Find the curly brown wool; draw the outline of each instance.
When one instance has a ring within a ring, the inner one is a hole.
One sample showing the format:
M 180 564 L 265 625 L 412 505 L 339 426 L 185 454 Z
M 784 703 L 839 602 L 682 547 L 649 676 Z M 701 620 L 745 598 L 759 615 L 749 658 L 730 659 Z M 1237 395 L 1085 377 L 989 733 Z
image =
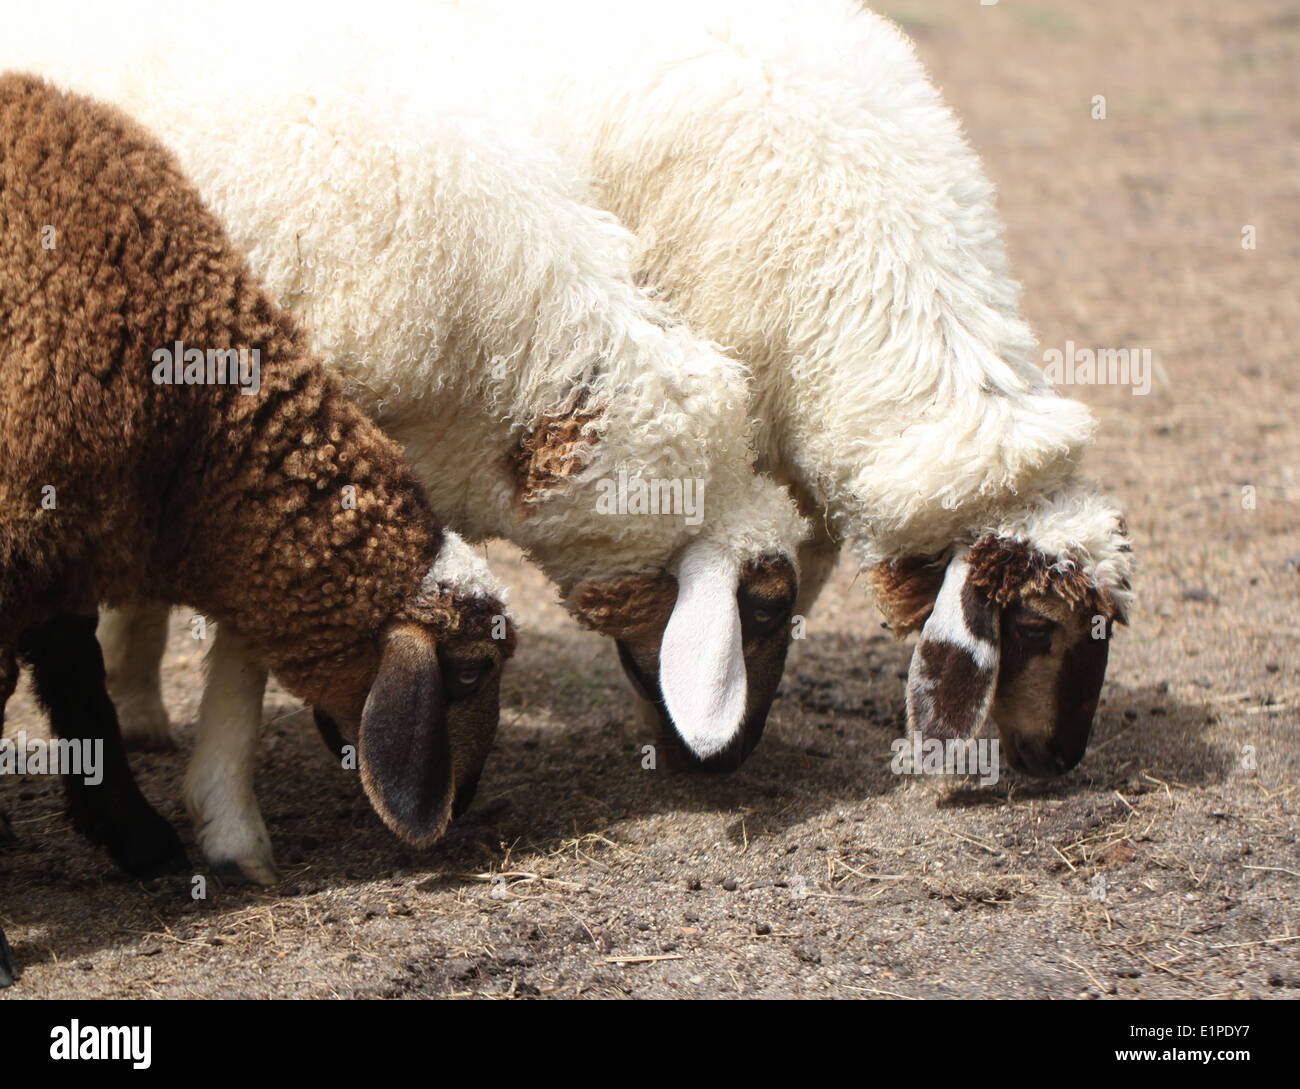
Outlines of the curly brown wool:
M 972 546 L 966 558 L 970 567 L 969 582 L 1001 606 L 1028 596 L 1054 594 L 1076 609 L 1080 608 L 1123 622 L 1123 617 L 1117 614 L 1115 601 L 1109 592 L 1071 564 L 1056 562 L 1039 550 L 1022 541 L 1003 538 L 990 534 L 983 537 Z
M 397 446 L 343 396 L 339 382 L 310 357 L 303 332 L 264 293 L 170 155 L 140 127 L 116 110 L 55 90 L 36 78 L 6 74 L 0 83 L 0 661 L 10 660 L 19 633 L 48 615 L 149 598 L 193 606 L 236 629 L 296 696 L 343 714 L 358 713 L 377 665 L 378 633 L 412 601 L 440 548 L 441 528 Z M 159 385 L 153 381 L 153 353 L 178 341 L 200 350 L 242 348 L 260 351 L 261 392 L 249 397 L 233 385 Z
M 989 533 L 972 545 L 966 558 L 970 568 L 969 582 L 1001 606 L 1028 596 L 1054 594 L 1071 605 L 1122 623 L 1126 620 L 1109 591 L 1072 565 L 1059 563 L 1022 541 L 1002 538 Z M 909 556 L 875 565 L 867 578 L 871 591 L 893 634 L 900 639 L 920 629 L 928 618 L 941 587 L 946 569 L 945 557 Z
M 582 626 L 623 639 L 634 639 L 661 632 L 667 624 L 675 603 L 676 578 L 666 571 L 649 571 L 625 576 L 617 579 L 583 583 L 574 593 L 569 605 Z M 665 585 L 670 585 L 674 592 L 670 594 L 664 592 Z
M 499 603 L 463 597 L 443 587 L 435 593 L 423 594 L 404 608 L 402 617 L 428 626 L 438 641 L 456 637 L 466 642 L 481 643 L 491 642 L 500 649 L 504 658 L 512 657 L 516 646 L 517 635 L 513 625 L 506 625 L 504 636 L 499 628 L 504 622 L 504 613 Z
M 587 391 L 583 388 L 570 398 L 570 403 L 557 412 L 543 417 L 521 438 L 517 447 L 509 456 L 509 470 L 515 482 L 517 502 L 524 508 L 545 498 L 548 493 L 563 484 L 591 463 L 597 446 L 601 409 L 590 405 Z

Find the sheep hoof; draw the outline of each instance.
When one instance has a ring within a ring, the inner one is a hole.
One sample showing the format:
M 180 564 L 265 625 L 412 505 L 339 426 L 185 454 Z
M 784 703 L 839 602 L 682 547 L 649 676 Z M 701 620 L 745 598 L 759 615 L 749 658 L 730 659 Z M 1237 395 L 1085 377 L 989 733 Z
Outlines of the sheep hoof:
M 177 751 L 177 744 L 171 733 L 169 719 L 164 707 L 156 697 L 133 699 L 126 696 L 117 706 L 120 727 L 124 743 L 128 750 L 138 752 L 170 753 Z
M 228 858 L 209 861 L 209 868 L 224 886 L 249 884 L 262 885 L 274 885 L 280 880 L 280 874 L 272 857 L 262 858 L 238 859 Z
M 188 861 L 184 847 L 172 826 L 151 807 L 123 767 L 127 777 L 125 784 L 115 782 L 89 788 L 74 778 L 67 779 L 69 811 L 74 827 L 91 842 L 107 849 L 114 862 L 132 876 L 145 879 L 188 869 Z
M 127 824 L 113 826 L 104 837 L 104 844 L 117 865 L 134 877 L 146 879 L 186 870 L 189 866 L 186 851 L 177 834 L 168 822 L 150 809 L 137 815 L 134 821 Z
M 255 802 L 249 801 L 241 805 L 206 795 L 206 805 L 196 805 L 191 797 L 190 813 L 199 831 L 199 844 L 209 869 L 225 885 L 247 884 L 274 885 L 281 879 L 275 862 L 269 835 Z
M 2 930 L 0 930 L 0 988 L 7 987 L 15 983 L 18 977 L 17 969 L 13 956 L 12 950 Z

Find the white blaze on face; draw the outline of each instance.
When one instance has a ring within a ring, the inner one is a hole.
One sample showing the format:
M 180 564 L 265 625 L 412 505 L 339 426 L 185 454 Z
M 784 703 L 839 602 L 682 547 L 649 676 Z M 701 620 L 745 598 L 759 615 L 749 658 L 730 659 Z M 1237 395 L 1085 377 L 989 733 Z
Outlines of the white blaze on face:
M 951 559 L 933 610 L 922 631 L 921 639 L 913 654 L 908 674 L 907 705 L 909 729 L 925 738 L 963 738 L 972 736 L 986 720 L 992 705 L 999 664 L 998 610 L 969 581 L 969 567 L 962 553 Z

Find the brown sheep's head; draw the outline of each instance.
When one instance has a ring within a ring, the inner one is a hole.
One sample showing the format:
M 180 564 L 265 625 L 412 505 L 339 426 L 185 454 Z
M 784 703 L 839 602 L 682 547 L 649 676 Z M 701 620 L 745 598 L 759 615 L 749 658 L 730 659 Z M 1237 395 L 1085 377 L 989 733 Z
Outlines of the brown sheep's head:
M 349 690 L 315 703 L 316 721 L 327 741 L 336 749 L 346 736 L 355 736 L 358 764 L 364 788 L 376 811 L 394 832 L 417 847 L 429 846 L 442 835 L 451 819 L 464 811 L 472 800 L 498 725 L 500 673 L 515 647 L 515 632 L 502 604 L 492 598 L 463 596 L 450 589 L 426 584 L 414 602 L 382 632 L 373 656 L 373 680 L 359 698 Z

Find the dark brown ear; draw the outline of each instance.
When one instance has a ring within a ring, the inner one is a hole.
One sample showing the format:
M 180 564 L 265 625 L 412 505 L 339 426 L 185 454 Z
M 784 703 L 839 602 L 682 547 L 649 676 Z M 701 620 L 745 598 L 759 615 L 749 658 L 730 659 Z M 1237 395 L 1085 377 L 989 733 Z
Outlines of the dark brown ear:
M 967 578 L 970 569 L 963 555 L 951 559 L 941 588 L 911 660 L 908 677 L 907 710 L 909 729 L 924 739 L 965 739 L 974 735 L 991 711 L 999 665 L 999 609 Z
M 359 739 L 360 772 L 365 790 L 380 816 L 396 834 L 418 847 L 428 846 L 441 836 L 451 817 L 454 791 L 452 759 L 446 720 L 446 707 L 434 640 L 427 630 L 416 624 L 397 624 L 388 632 L 379 670 L 364 707 Z
M 922 555 L 904 557 L 875 565 L 868 573 L 868 584 L 878 607 L 895 638 L 901 639 L 921 628 L 931 612 L 944 579 L 946 569 L 935 557 Z

